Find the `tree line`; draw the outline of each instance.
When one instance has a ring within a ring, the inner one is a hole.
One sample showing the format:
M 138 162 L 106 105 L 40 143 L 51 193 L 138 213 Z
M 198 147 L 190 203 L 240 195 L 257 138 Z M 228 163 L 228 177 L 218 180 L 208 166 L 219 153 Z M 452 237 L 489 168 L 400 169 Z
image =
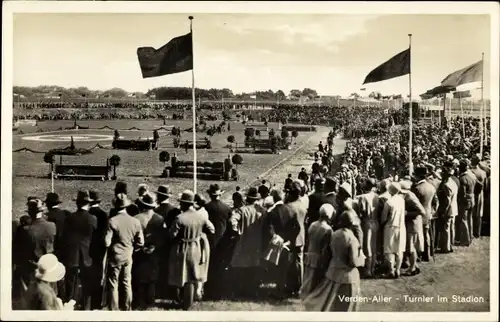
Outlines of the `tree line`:
M 120 88 L 113 88 L 105 90 L 93 90 L 86 87 L 82 87 L 66 88 L 61 86 L 51 85 L 42 85 L 37 87 L 17 86 L 13 87 L 14 100 L 52 98 L 52 99 L 87 98 L 103 98 L 124 99 L 128 98 L 165 100 L 180 99 L 180 100 L 191 99 L 193 90 L 189 87 L 159 87 L 150 89 L 146 92 L 129 92 Z M 246 93 L 234 93 L 230 88 L 213 88 L 207 89 L 199 88 L 195 88 L 195 94 L 197 98 L 212 100 L 228 100 L 232 99 L 245 100 L 252 100 L 255 96 L 260 100 L 297 100 L 304 97 L 311 99 L 319 98 L 317 91 L 311 88 L 297 89 L 290 90 L 287 94 L 282 90 L 274 91 L 270 89 L 266 91 L 257 91 Z

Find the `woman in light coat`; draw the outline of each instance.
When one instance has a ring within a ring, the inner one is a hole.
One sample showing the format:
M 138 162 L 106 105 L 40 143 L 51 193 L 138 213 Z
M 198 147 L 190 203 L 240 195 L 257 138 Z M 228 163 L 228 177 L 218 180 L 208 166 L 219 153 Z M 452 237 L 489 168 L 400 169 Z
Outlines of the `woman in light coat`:
M 333 232 L 330 244 L 331 259 L 325 275 L 317 287 L 307 295 L 303 297 L 303 303 L 307 311 L 320 311 L 324 312 L 335 311 L 347 312 L 352 311 L 357 311 L 359 308 L 359 301 L 347 301 L 342 299 L 347 298 L 354 298 L 360 296 L 360 279 L 358 267 L 363 267 L 365 262 L 365 258 L 358 240 L 353 234 L 352 227 L 356 220 L 354 212 L 345 211 L 341 214 L 337 222 L 338 226 L 337 230 Z
M 385 277 L 392 278 L 399 278 L 403 258 L 403 254 L 406 249 L 406 237 L 405 214 L 405 202 L 400 193 L 401 187 L 399 183 L 394 182 L 389 185 L 388 190 L 392 197 L 386 202 L 381 215 L 381 224 L 383 228 L 383 249 L 386 260 L 389 265 L 389 274 Z
M 330 225 L 330 221 L 333 216 L 335 209 L 331 204 L 323 204 L 319 210 L 319 220 L 312 223 L 308 230 L 309 239 L 308 248 L 305 252 L 304 257 L 304 274 L 302 287 L 300 293 L 300 297 L 305 300 L 309 295 L 318 285 L 324 277 L 331 258 L 330 244 L 333 233 L 333 229 Z

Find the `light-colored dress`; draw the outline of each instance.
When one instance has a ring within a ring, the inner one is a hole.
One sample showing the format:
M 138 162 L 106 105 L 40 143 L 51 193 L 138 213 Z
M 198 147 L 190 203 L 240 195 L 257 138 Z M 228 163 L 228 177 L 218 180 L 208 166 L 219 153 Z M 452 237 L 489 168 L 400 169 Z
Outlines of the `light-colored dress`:
M 197 211 L 191 208 L 182 213 L 175 219 L 169 232 L 170 237 L 173 239 L 173 243 L 169 258 L 168 281 L 171 286 L 182 287 L 187 283 L 206 282 L 210 255 L 210 248 L 203 230 L 205 227 L 212 233 L 216 232 L 214 226 L 203 212 Z
M 359 196 L 358 200 L 359 214 L 361 221 L 361 226 L 363 233 L 363 249 L 364 253 L 367 257 L 371 257 L 375 255 L 377 250 L 377 240 L 380 220 L 379 215 L 379 207 L 380 203 L 378 195 L 374 192 L 370 192 Z
M 333 233 L 333 230 L 327 222 L 323 221 L 314 221 L 309 228 L 308 233 L 309 238 L 308 247 L 304 254 L 304 275 L 302 287 L 300 293 L 301 298 L 303 299 L 307 298 L 312 291 L 317 287 L 319 283 L 323 280 L 331 258 L 330 244 Z
M 357 311 L 359 308 L 359 302 L 343 301 L 343 297 L 355 297 L 360 296 L 360 278 L 358 268 L 364 266 L 365 258 L 363 254 L 358 240 L 350 229 L 341 228 L 333 232 L 330 244 L 330 248 L 332 255 L 327 271 L 324 278 L 315 289 L 302 299 L 304 306 L 307 311 L 320 311 L 324 312 L 333 311 L 342 311 L 340 312 Z
M 406 237 L 405 214 L 405 201 L 401 195 L 394 195 L 385 204 L 384 208 L 381 215 L 381 221 L 383 225 L 383 248 L 384 254 L 400 254 L 404 252 L 406 247 Z

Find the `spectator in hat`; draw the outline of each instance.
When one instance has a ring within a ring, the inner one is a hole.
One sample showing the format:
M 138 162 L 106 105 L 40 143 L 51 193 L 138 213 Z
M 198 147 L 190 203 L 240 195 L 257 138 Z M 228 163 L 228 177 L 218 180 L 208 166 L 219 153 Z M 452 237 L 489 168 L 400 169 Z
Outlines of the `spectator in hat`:
M 451 177 L 454 172 L 452 162 L 446 162 L 444 165 L 442 175 L 442 180 L 437 192 L 438 196 L 439 206 L 437 212 L 437 217 L 436 228 L 438 236 L 437 242 L 440 253 L 448 253 L 453 252 L 452 245 L 452 241 L 454 241 L 455 230 L 454 223 L 455 217 L 457 216 L 458 212 L 457 196 L 459 188 Z
M 475 207 L 475 192 L 478 186 L 478 182 L 477 178 L 471 170 L 470 172 L 470 164 L 468 160 L 464 159 L 460 161 L 459 170 L 460 174 L 459 176 L 460 184 L 457 197 L 458 207 L 458 212 L 455 224 L 455 228 L 456 232 L 455 237 L 455 244 L 463 246 L 469 246 L 472 240 L 473 236 L 472 230 L 474 222 L 473 216 Z
M 138 198 L 137 198 L 135 203 L 137 204 L 141 202 L 140 201 L 143 195 L 149 191 L 149 186 L 147 184 L 143 183 L 142 183 L 138 185 L 138 191 L 137 189 Z
M 238 237 L 233 253 L 230 265 L 236 274 L 238 283 L 242 286 L 240 291 L 246 291 L 252 294 L 260 284 L 260 278 L 262 274 L 259 269 L 262 256 L 261 251 L 263 214 L 260 207 L 257 207 L 256 204 L 261 198 L 256 188 L 251 187 L 248 191 L 246 197 L 246 205 L 241 208 L 239 212 L 233 212 L 229 220 L 231 233 Z
M 376 192 L 376 185 L 377 187 L 376 179 L 372 178 L 368 178 L 364 184 L 364 193 L 360 195 L 358 200 L 359 206 L 359 217 L 361 221 L 361 226 L 363 233 L 363 251 L 366 257 L 365 277 L 370 278 L 374 276 L 375 262 L 376 256 L 378 249 L 377 242 L 381 209 L 379 208 L 380 204 L 379 198 Z
M 326 204 L 324 189 L 325 180 L 322 178 L 317 178 L 314 183 L 314 189 L 313 193 L 309 195 L 309 205 L 304 224 L 304 230 L 307 231 L 310 225 L 319 218 L 319 209 L 325 202 Z
M 233 212 L 238 210 L 245 205 L 244 201 L 244 197 L 240 190 L 240 188 L 241 187 L 237 186 L 235 191 L 232 196 L 233 206 Z
M 471 162 L 470 171 L 475 175 L 476 179 L 476 184 L 474 188 L 474 205 L 472 213 L 472 221 L 473 225 L 469 229 L 471 230 L 473 238 L 478 238 L 481 236 L 481 232 L 483 212 L 484 205 L 485 193 L 484 194 L 487 178 L 487 173 L 480 167 L 481 157 L 477 154 L 472 157 Z M 490 197 L 488 193 L 487 198 Z
M 23 300 L 25 310 L 73 310 L 73 303 L 69 303 L 63 304 L 60 298 L 58 298 L 56 293 L 51 285 L 63 279 L 66 271 L 65 266 L 59 262 L 56 256 L 52 254 L 45 254 L 37 261 L 34 273 L 34 282 L 30 284 L 25 295 Z
M 168 278 L 169 284 L 184 292 L 181 301 L 184 310 L 188 310 L 193 302 L 195 295 L 198 299 L 202 297 L 203 285 L 207 280 L 209 260 L 210 260 L 210 246 L 206 245 L 202 236 L 204 229 L 208 230 L 211 234 L 215 233 L 215 227 L 208 218 L 194 208 L 195 204 L 195 194 L 189 190 L 185 190 L 180 196 L 179 201 L 181 213 L 174 221 L 168 233 L 172 241 L 172 250 L 169 255 L 169 274 Z
M 332 255 L 330 249 L 330 244 L 333 233 L 333 229 L 331 227 L 330 222 L 336 209 L 330 204 L 325 204 L 320 207 L 320 219 L 316 221 L 310 226 L 308 231 L 309 239 L 308 247 L 304 254 L 304 278 L 300 294 L 302 301 L 307 301 L 308 296 L 313 292 L 322 280 L 327 270 Z
M 56 228 L 55 224 L 44 219 L 43 214 L 45 210 L 43 203 L 40 199 L 31 199 L 27 204 L 27 212 L 31 219 L 31 224 L 24 227 L 18 232 L 17 243 L 13 245 L 14 260 L 21 282 L 21 294 L 24 294 L 29 284 L 34 278 L 34 274 L 38 260 L 44 255 L 54 253 L 54 242 L 56 235 Z
M 96 217 L 90 214 L 89 210 L 91 199 L 88 191 L 78 191 L 76 199 L 77 210 L 66 218 L 62 239 L 64 247 L 61 260 L 67 270 L 65 280 L 65 301 L 75 300 L 80 308 L 84 310 L 90 310 L 92 289 L 93 285 L 92 263 L 92 259 L 90 255 L 90 246 L 93 234 L 97 228 L 97 221 Z M 78 285 L 81 285 L 81 295 L 77 293 Z
M 336 195 L 337 187 L 337 183 L 334 178 L 328 177 L 325 180 L 324 188 L 324 192 L 325 200 L 324 198 L 325 203 L 331 204 L 332 206 L 336 208 L 337 206 Z
M 258 192 L 262 199 L 265 199 L 269 194 L 270 189 L 269 188 L 267 185 L 267 184 L 266 180 L 262 180 L 261 184 L 258 189 Z
M 305 243 L 305 237 L 306 233 L 304 223 L 307 212 L 307 208 L 300 198 L 301 198 L 302 188 L 298 182 L 293 182 L 289 189 L 286 199 L 286 204 L 293 212 L 299 223 L 300 231 L 294 244 L 292 244 L 290 248 L 292 256 L 293 256 L 289 271 L 288 282 L 288 293 L 293 296 L 298 296 L 302 284 L 303 276 L 303 254 Z
M 301 170 L 298 175 L 298 179 L 303 180 L 303 181 L 307 186 L 307 184 L 309 181 L 309 177 L 305 168 L 301 168 Z
M 415 194 L 411 191 L 412 185 L 411 181 L 404 180 L 400 182 L 401 193 L 405 201 L 405 215 L 406 237 L 406 252 L 405 257 L 409 259 L 409 269 L 407 273 L 410 276 L 416 275 L 420 273 L 420 269 L 417 266 L 417 257 L 424 249 L 423 217 L 425 217 L 426 213 L 424 208 Z
M 337 221 L 340 215 L 345 212 L 349 212 L 349 216 L 356 218 L 353 222 L 352 226 L 354 235 L 358 238 L 360 245 L 363 245 L 363 232 L 361 228 L 361 222 L 356 212 L 353 207 L 352 190 L 352 186 L 348 182 L 344 182 L 340 187 L 336 197 L 337 208 L 336 209 L 336 216 L 332 220 L 332 225 L 334 230 L 338 229 L 337 228 Z
M 274 200 L 279 200 L 269 209 L 268 214 L 264 217 L 263 230 L 262 247 L 264 250 L 264 258 L 270 273 L 277 285 L 276 290 L 273 296 L 280 298 L 284 298 L 287 294 L 288 271 L 292 263 L 291 256 L 288 256 L 295 243 L 296 239 L 300 232 L 300 225 L 294 212 L 290 207 L 282 202 L 284 198 L 284 191 L 273 190 Z
M 92 215 L 96 217 L 97 227 L 93 233 L 89 251 L 92 259 L 93 282 L 94 286 L 92 289 L 91 304 L 91 309 L 94 310 L 102 309 L 103 280 L 104 266 L 104 260 L 106 252 L 106 249 L 104 240 L 108 223 L 108 215 L 100 206 L 101 201 L 98 191 L 89 190 L 89 196 L 91 200 L 88 212 Z
M 121 181 L 118 181 L 115 186 L 114 193 L 115 199 L 118 194 L 122 194 L 127 195 L 128 193 L 128 187 L 126 183 Z M 110 218 L 114 217 L 117 213 L 117 209 L 113 207 L 110 211 L 109 218 Z
M 434 255 L 435 218 L 435 213 L 438 207 L 438 201 L 436 189 L 428 180 L 431 176 L 428 172 L 428 168 L 424 166 L 425 167 L 417 167 L 415 170 L 416 183 L 411 190 L 418 199 L 424 208 L 425 214 L 422 218 L 424 242 L 424 249 L 422 255 L 422 261 L 428 262 Z
M 70 213 L 69 211 L 58 208 L 61 203 L 62 203 L 58 194 L 53 192 L 47 193 L 45 201 L 44 201 L 47 208 L 47 213 L 44 215 L 49 222 L 53 222 L 56 226 L 56 238 L 54 244 L 54 252 L 60 259 L 62 246 L 61 243 L 61 238 L 63 230 L 65 220 Z
M 284 188 L 285 192 L 286 192 L 291 189 L 291 187 L 293 183 L 292 174 L 288 174 L 287 178 L 285 180 Z
M 391 196 L 384 206 L 384 208 L 381 214 L 381 227 L 383 227 L 383 249 L 387 262 L 389 265 L 389 271 L 386 277 L 391 278 L 398 278 L 401 274 L 401 267 L 406 244 L 405 210 L 405 202 L 403 197 L 400 193 L 401 189 L 400 183 L 394 182 L 389 185 L 387 189 Z
M 144 243 L 144 237 L 141 224 L 138 219 L 129 216 L 126 209 L 132 203 L 125 193 L 118 193 L 114 200 L 114 208 L 117 214 L 110 219 L 105 239 L 105 245 L 108 250 L 107 261 L 107 269 L 108 301 L 109 309 L 113 311 L 118 311 L 122 302 L 121 309 L 127 311 L 131 309 L 132 299 L 132 287 L 131 282 L 132 274 L 132 256 L 134 251 L 143 247 Z
M 134 253 L 133 263 L 132 280 L 134 288 L 133 292 L 135 301 L 134 306 L 139 309 L 144 309 L 154 304 L 156 291 L 155 287 L 160 273 L 160 252 L 164 239 L 165 234 L 163 217 L 153 211 L 157 206 L 154 196 L 149 192 L 145 192 L 138 201 L 139 213 L 135 218 L 140 222 L 144 239 L 144 246 Z
M 165 225 L 168 230 L 172 224 L 179 212 L 177 210 L 170 202 L 171 192 L 169 185 L 160 185 L 156 192 L 158 207 L 153 211 L 163 217 Z
M 359 301 L 343 301 L 343 297 L 358 297 L 360 293 L 360 278 L 358 268 L 365 266 L 365 258 L 358 240 L 353 233 L 352 225 L 356 219 L 352 216 L 356 214 L 345 211 L 338 220 L 338 229 L 332 233 L 329 250 L 331 253 L 329 264 L 326 273 L 318 285 L 303 301 L 303 303 L 307 311 L 321 311 L 325 312 L 340 311 L 357 311 L 359 308 Z
M 229 245 L 230 234 L 226 232 L 227 224 L 232 214 L 231 208 L 219 199 L 223 193 L 218 184 L 212 184 L 207 191 L 211 201 L 204 207 L 208 213 L 210 222 L 214 225 L 215 233 L 206 235 L 209 239 L 212 261 L 211 265 L 209 266 L 208 281 L 205 286 L 206 296 L 211 297 L 217 297 L 218 292 L 217 291 L 218 287 L 215 283 L 221 279 L 225 271 L 225 267 L 224 266 L 227 261 L 227 256 L 231 256 L 228 249 Z

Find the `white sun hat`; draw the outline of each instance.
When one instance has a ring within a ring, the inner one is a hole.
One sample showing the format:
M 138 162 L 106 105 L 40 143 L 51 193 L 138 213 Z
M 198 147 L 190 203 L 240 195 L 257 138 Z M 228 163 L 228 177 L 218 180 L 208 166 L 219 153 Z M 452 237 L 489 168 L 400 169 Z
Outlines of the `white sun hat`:
M 37 267 L 35 271 L 35 277 L 40 280 L 48 282 L 56 282 L 60 280 L 64 277 L 66 271 L 64 264 L 60 263 L 55 255 L 51 254 L 48 254 L 41 256 L 37 264 Z

